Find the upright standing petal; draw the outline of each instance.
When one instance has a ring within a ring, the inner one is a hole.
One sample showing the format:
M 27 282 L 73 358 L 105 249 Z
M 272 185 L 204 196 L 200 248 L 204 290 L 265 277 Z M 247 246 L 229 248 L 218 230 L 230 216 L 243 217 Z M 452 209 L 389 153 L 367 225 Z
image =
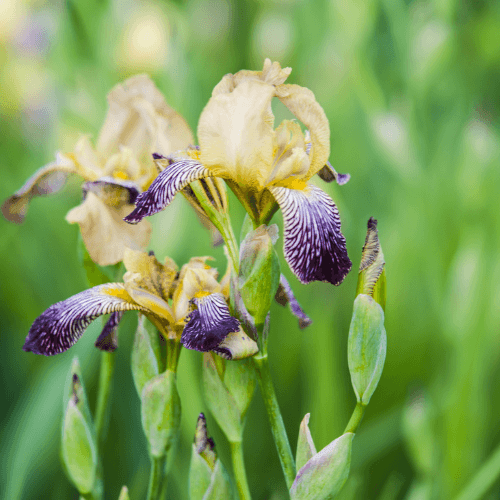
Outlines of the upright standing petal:
M 133 224 L 140 222 L 144 217 L 152 215 L 162 210 L 171 203 L 176 193 L 185 187 L 190 183 L 196 180 L 212 176 L 212 173 L 200 163 L 194 160 L 184 159 L 167 166 L 162 172 L 161 172 L 151 185 L 148 190 L 140 194 L 136 201 L 136 209 L 123 219 L 127 222 Z
M 284 255 L 293 272 L 304 283 L 308 283 L 314 280 L 327 281 L 335 285 L 340 284 L 351 268 L 352 264 L 347 254 L 344 237 L 341 231 L 341 223 L 337 208 L 332 199 L 318 187 L 308 184 L 304 189 L 299 190 L 280 187 L 269 187 L 283 213 L 284 225 Z
M 31 327 L 23 347 L 24 351 L 31 352 L 48 356 L 64 352 L 75 344 L 89 324 L 97 317 L 117 311 L 138 310 L 146 310 L 140 306 L 134 303 L 122 285 L 118 283 L 112 283 L 88 289 L 50 307 L 40 316 L 36 319 Z

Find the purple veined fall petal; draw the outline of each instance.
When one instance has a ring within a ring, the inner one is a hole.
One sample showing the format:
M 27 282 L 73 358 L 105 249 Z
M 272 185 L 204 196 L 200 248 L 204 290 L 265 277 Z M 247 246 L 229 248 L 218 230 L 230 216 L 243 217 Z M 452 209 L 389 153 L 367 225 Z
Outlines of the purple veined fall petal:
M 284 222 L 284 255 L 291 269 L 301 282 L 306 284 L 314 280 L 330 282 L 335 285 L 339 285 L 351 269 L 352 264 L 347 254 L 345 239 L 341 231 L 341 224 L 337 207 L 331 198 L 319 188 L 313 185 L 308 185 L 303 189 L 299 190 L 275 186 L 269 188 L 282 210 Z
M 285 306 L 288 304 L 292 313 L 298 320 L 300 329 L 303 329 L 312 324 L 312 320 L 307 315 L 304 311 L 295 297 L 288 281 L 285 276 L 281 273 L 279 286 L 275 296 L 275 299 L 280 305 Z
M 240 325 L 238 320 L 230 315 L 229 310 L 223 295 L 219 293 L 214 293 L 203 297 L 193 299 L 193 303 L 197 306 L 197 309 L 193 310 L 188 317 L 188 321 L 184 328 L 181 338 L 181 342 L 185 348 L 206 352 L 214 349 L 224 340 L 229 333 L 239 331 Z
M 102 331 L 94 345 L 100 350 L 108 352 L 114 352 L 118 347 L 118 341 L 117 332 L 119 324 L 124 315 L 124 311 L 116 311 L 111 314 Z
M 36 319 L 31 327 L 23 347 L 24 351 L 49 356 L 64 352 L 76 343 L 90 323 L 99 316 L 119 311 L 138 310 L 146 311 L 144 308 L 134 303 L 121 283 L 109 283 L 86 290 L 51 306 L 40 316 Z
M 103 177 L 95 181 L 88 181 L 83 184 L 82 188 L 85 197 L 88 192 L 92 192 L 95 194 L 111 206 L 121 206 L 125 204 L 134 204 L 140 193 L 140 189 L 134 182 L 114 179 L 111 177 Z
M 135 210 L 123 219 L 127 222 L 135 224 L 141 221 L 144 217 L 152 215 L 162 210 L 171 203 L 176 193 L 193 181 L 212 176 L 211 172 L 200 163 L 194 160 L 188 159 L 183 159 L 167 166 L 158 176 L 151 185 L 148 190 L 142 193 L 137 197 Z

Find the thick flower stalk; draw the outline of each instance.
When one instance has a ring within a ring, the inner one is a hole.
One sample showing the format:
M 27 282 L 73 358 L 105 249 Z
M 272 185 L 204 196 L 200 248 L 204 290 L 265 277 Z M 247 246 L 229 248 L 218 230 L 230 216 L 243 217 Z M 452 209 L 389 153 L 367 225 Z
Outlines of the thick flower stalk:
M 320 173 L 329 180 L 335 179 L 342 185 L 348 177 L 337 174 L 328 163 L 330 152 L 330 128 L 325 113 L 309 89 L 296 85 L 284 83 L 292 70 L 266 59 L 262 71 L 243 71 L 225 76 L 213 91 L 212 96 L 201 115 L 198 126 L 199 147 L 171 156 L 170 161 L 148 190 L 136 198 L 136 209 L 124 219 L 134 224 L 168 206 L 175 194 L 196 180 L 214 177 L 224 179 L 243 205 L 252 219 L 254 227 L 268 223 L 278 208 L 282 210 L 284 221 L 284 255 L 291 269 L 304 284 L 317 279 L 339 285 L 351 268 L 337 208 L 332 199 L 319 188 L 308 182 L 314 175 Z M 297 121 L 284 120 L 275 130 L 271 102 L 277 97 L 309 131 L 305 135 Z
M 194 258 L 178 272 L 176 264 L 167 257 L 163 265 L 152 255 L 127 249 L 124 256 L 124 264 L 127 270 L 123 283 L 109 283 L 86 290 L 64 301 L 54 304 L 35 320 L 26 339 L 23 349 L 37 354 L 52 355 L 66 351 L 79 339 L 90 322 L 99 316 L 112 313 L 108 322 L 116 323 L 125 311 L 134 310 L 142 312 L 157 328 L 164 338 L 178 348 L 180 343 L 191 349 L 202 351 L 212 350 L 229 359 L 249 356 L 257 352 L 257 346 L 241 329 L 238 321 L 230 315 L 224 292 L 228 293 L 216 279 L 217 271 L 206 264 L 207 257 Z M 98 341 L 110 332 L 106 326 Z
M 24 221 L 32 197 L 56 193 L 63 188 L 69 175 L 75 174 L 83 178 L 83 202 L 68 213 L 66 219 L 71 223 L 79 224 L 83 240 L 92 260 L 103 266 L 121 262 L 126 247 L 137 249 L 144 248 L 149 242 L 151 231 L 149 223 L 142 223 L 135 227 L 125 224 L 122 219 L 130 212 L 139 193 L 148 188 L 159 172 L 151 160 L 151 155 L 154 151 L 161 150 L 168 153 L 188 147 L 193 141 L 193 136 L 185 120 L 167 104 L 162 94 L 146 75 L 137 75 L 116 86 L 108 95 L 108 111 L 95 148 L 87 135 L 82 135 L 71 152 L 56 154 L 56 160 L 40 169 L 16 193 L 6 200 L 2 206 L 3 215 L 10 221 L 20 223 Z

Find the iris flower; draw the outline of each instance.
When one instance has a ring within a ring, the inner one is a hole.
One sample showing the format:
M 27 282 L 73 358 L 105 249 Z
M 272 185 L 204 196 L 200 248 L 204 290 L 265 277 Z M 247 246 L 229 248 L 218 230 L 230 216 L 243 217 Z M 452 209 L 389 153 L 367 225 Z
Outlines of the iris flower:
M 211 177 L 223 178 L 242 203 L 253 220 L 255 227 L 268 223 L 279 206 L 283 214 L 284 224 L 284 255 L 295 275 L 305 284 L 317 279 L 339 285 L 352 267 L 347 253 L 338 210 L 332 199 L 319 188 L 307 182 L 318 173 L 329 180 L 336 179 L 340 185 L 348 180 L 348 176 L 336 173 L 328 162 L 330 151 L 330 130 L 327 117 L 310 90 L 297 85 L 284 83 L 291 71 L 290 67 L 282 69 L 279 63 L 266 59 L 262 72 L 243 70 L 235 74 L 227 74 L 214 89 L 211 98 L 201 114 L 198 126 L 199 148 L 187 151 L 188 158 L 174 155 L 167 160 L 157 155 L 155 161 L 165 167 L 146 192 L 140 194 L 135 201 L 136 209 L 124 219 L 133 224 L 165 208 L 177 192 L 195 180 Z M 277 97 L 308 130 L 305 134 L 296 120 L 284 120 L 275 130 L 271 102 Z
M 34 321 L 23 346 L 23 350 L 49 356 L 64 352 L 76 343 L 90 323 L 99 316 L 112 313 L 96 344 L 101 342 L 118 323 L 125 311 L 136 310 L 146 315 L 165 339 L 181 342 L 185 347 L 205 352 L 212 350 L 229 360 L 254 355 L 258 349 L 256 343 L 243 332 L 237 319 L 231 316 L 227 304 L 229 289 L 229 282 L 227 276 L 219 283 L 217 279 L 217 270 L 206 264 L 208 257 L 193 257 L 179 272 L 175 263 L 168 256 L 162 265 L 154 256 L 143 252 L 126 249 L 123 260 L 126 270 L 123 283 L 109 283 L 91 288 L 53 305 Z
M 65 218 L 70 222 L 79 224 L 83 240 L 92 260 L 101 265 L 110 265 L 121 261 L 125 247 L 142 248 L 148 244 L 151 231 L 150 225 L 146 222 L 134 227 L 123 222 L 123 217 L 130 212 L 139 193 L 148 188 L 158 172 L 151 160 L 151 154 L 158 149 L 169 152 L 188 147 L 193 141 L 193 136 L 185 120 L 167 104 L 162 94 L 146 75 L 138 75 L 115 87 L 108 95 L 108 111 L 94 150 L 88 136 L 81 136 L 71 153 L 56 153 L 56 160 L 40 169 L 12 196 L 2 204 L 2 212 L 9 221 L 22 224 L 28 209 L 29 203 L 33 197 L 52 194 L 63 188 L 69 175 L 76 174 L 84 179 L 83 190 L 84 202 L 70 211 Z

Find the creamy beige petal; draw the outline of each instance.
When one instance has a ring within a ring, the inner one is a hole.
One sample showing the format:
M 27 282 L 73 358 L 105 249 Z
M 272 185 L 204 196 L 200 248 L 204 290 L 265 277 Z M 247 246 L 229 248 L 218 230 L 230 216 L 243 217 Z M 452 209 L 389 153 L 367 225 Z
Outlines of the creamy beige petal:
M 78 140 L 71 156 L 75 161 L 79 170 L 79 173 L 87 180 L 93 181 L 104 175 L 103 167 L 104 163 L 102 159 L 95 150 L 88 135 L 82 135 Z
M 4 216 L 7 220 L 19 224 L 23 222 L 28 210 L 29 204 L 32 198 L 38 196 L 46 196 L 57 192 L 64 187 L 69 174 L 78 173 L 78 170 L 74 162 L 67 156 L 57 152 L 55 161 L 37 170 L 26 182 L 21 188 L 3 203 L 1 209 Z
M 316 100 L 312 91 L 304 87 L 291 84 L 286 84 L 276 87 L 276 92 L 277 96 L 286 107 L 308 128 L 311 135 L 312 148 L 310 154 L 310 165 L 309 170 L 304 180 L 308 179 L 317 173 L 327 163 L 330 153 L 330 133 L 329 122 L 323 109 Z
M 273 117 L 271 109 L 271 101 L 275 91 L 274 87 L 257 80 L 245 80 L 229 94 L 219 94 L 211 98 L 201 114 L 198 127 L 198 135 L 201 151 L 200 156 L 202 164 L 217 176 L 229 178 L 242 185 L 258 190 L 262 189 L 272 168 L 273 146 Z
M 166 301 L 170 297 L 173 291 L 173 285 L 175 281 L 177 273 L 177 267 L 174 261 L 167 257 L 164 264 L 159 263 L 155 256 L 142 251 L 138 251 L 127 248 L 124 253 L 123 262 L 128 272 L 124 277 L 124 281 L 127 282 L 126 276 L 134 274 L 134 284 L 144 289 L 161 297 Z M 140 276 L 139 280 L 136 275 Z
M 192 133 L 185 119 L 170 107 L 161 93 L 150 78 L 145 75 L 137 75 L 116 86 L 108 95 L 108 101 L 109 109 L 98 140 L 97 150 L 106 157 L 117 151 L 120 145 L 129 147 L 140 160 L 145 161 L 154 151 L 165 155 L 179 149 L 184 149 L 194 142 Z
M 118 263 L 123 259 L 125 248 L 139 249 L 145 247 L 149 242 L 151 231 L 151 226 L 146 220 L 136 225 L 127 224 L 122 220 L 131 210 L 133 206 L 125 205 L 119 209 L 111 208 L 93 193 L 89 192 L 84 202 L 70 211 L 66 217 L 67 222 L 79 224 L 84 243 L 93 261 L 100 265 L 109 265 Z

